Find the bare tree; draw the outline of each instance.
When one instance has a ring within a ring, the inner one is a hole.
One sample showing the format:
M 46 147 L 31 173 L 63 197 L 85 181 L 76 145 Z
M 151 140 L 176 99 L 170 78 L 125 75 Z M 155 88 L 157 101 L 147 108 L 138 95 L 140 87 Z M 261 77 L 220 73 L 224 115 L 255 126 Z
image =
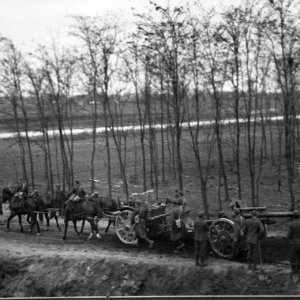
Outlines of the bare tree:
M 272 56 L 277 74 L 278 89 L 281 91 L 284 110 L 284 129 L 285 151 L 285 157 L 287 170 L 289 191 L 291 203 L 291 210 L 295 210 L 296 206 L 293 184 L 294 176 L 294 160 L 293 151 L 295 139 L 295 124 L 296 120 L 295 115 L 295 91 L 297 74 L 299 64 L 297 52 L 299 48 L 299 33 L 298 29 L 299 3 L 288 0 L 271 0 L 267 2 L 269 10 L 268 25 L 265 31 L 269 38 L 270 48 L 270 52 Z

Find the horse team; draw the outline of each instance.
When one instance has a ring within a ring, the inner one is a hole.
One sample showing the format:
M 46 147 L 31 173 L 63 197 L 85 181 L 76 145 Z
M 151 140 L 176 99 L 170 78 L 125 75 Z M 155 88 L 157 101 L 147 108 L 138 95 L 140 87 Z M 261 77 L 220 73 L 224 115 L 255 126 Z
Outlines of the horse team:
M 10 226 L 10 222 L 14 217 L 18 217 L 21 232 L 24 232 L 22 221 L 22 216 L 27 216 L 27 220 L 30 225 L 29 231 L 32 231 L 35 225 L 39 236 L 40 232 L 40 228 L 37 216 L 39 214 L 44 214 L 47 224 L 47 230 L 49 227 L 49 221 L 51 218 L 55 218 L 58 230 L 60 230 L 57 214 L 64 216 L 64 232 L 63 239 L 66 239 L 69 221 L 73 222 L 75 232 L 79 235 L 82 233 L 85 220 L 89 222 L 91 228 L 90 239 L 95 233 L 98 238 L 100 238 L 97 222 L 103 217 L 103 213 L 107 211 L 117 211 L 120 206 L 119 202 L 113 199 L 106 197 L 101 197 L 96 193 L 78 198 L 71 193 L 69 197 L 63 192 L 58 189 L 53 198 L 50 192 L 41 195 L 35 190 L 31 193 L 27 192 L 25 187 L 23 185 L 23 189 L 12 189 L 8 187 L 3 188 L 2 192 L 2 203 L 0 205 L 1 209 L 3 203 L 8 203 L 9 205 L 10 214 L 6 223 L 6 230 L 9 230 Z M 83 220 L 83 222 L 80 233 L 77 229 L 76 221 Z M 107 232 L 112 221 L 110 219 L 106 231 Z

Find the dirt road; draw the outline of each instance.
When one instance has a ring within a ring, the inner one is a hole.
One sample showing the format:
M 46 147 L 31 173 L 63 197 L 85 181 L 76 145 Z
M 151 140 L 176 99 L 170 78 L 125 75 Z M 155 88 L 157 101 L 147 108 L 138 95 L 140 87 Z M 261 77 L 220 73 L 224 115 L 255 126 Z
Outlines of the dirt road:
M 57 231 L 53 222 L 49 231 L 42 230 L 40 236 L 27 232 L 23 233 L 19 232 L 18 224 L 14 221 L 9 232 L 6 232 L 4 225 L 0 225 L 0 297 L 48 296 L 111 295 L 188 295 L 196 294 L 205 295 L 251 295 L 256 294 L 267 295 L 298 294 L 298 287 L 290 282 L 289 267 L 286 261 L 281 261 L 274 264 L 264 264 L 260 271 L 254 272 L 247 271 L 245 262 L 232 261 L 211 257 L 208 266 L 204 268 L 194 267 L 192 245 L 188 243 L 186 251 L 174 255 L 172 246 L 166 238 L 156 239 L 152 250 L 145 247 L 138 249 L 121 244 L 112 229 L 99 240 L 95 238 L 89 241 L 85 239 L 88 235 L 87 229 L 82 238 L 78 238 L 70 227 L 69 237 L 66 241 L 62 241 L 62 232 Z

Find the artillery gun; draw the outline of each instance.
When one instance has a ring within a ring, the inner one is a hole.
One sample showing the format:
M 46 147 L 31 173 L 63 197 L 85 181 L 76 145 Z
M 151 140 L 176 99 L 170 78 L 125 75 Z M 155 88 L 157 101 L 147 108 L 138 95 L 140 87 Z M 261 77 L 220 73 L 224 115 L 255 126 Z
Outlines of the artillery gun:
M 234 246 L 233 236 L 234 228 L 234 222 L 229 218 L 220 218 L 216 220 L 209 220 L 210 228 L 209 233 L 209 237 L 211 248 L 214 253 L 221 257 L 230 259 L 231 258 L 238 254 Z M 251 218 L 251 212 L 255 210 L 258 212 L 258 217 L 264 225 L 265 229 L 265 236 L 267 232 L 267 226 L 265 225 L 278 223 L 276 219 L 283 218 L 294 218 L 299 217 L 299 211 L 275 212 L 267 212 L 265 207 L 240 207 L 241 215 L 246 219 Z
M 152 200 L 153 205 L 149 205 L 149 209 L 147 221 L 147 230 L 149 235 L 156 236 L 161 234 L 170 230 L 170 225 L 168 221 L 168 216 L 169 214 L 167 208 L 169 198 L 160 198 L 156 197 L 152 190 L 139 194 L 132 194 L 127 205 L 123 206 L 119 212 L 115 216 L 115 228 L 117 236 L 122 243 L 135 245 L 137 243 L 137 239 L 135 235 L 134 229 L 131 223 L 131 218 L 134 208 L 134 199 L 136 198 L 141 199 L 149 203 L 149 200 Z M 211 219 L 207 221 L 210 227 L 209 232 L 209 239 L 211 248 L 215 254 L 220 257 L 229 259 L 238 254 L 233 240 L 234 226 L 234 222 L 230 217 L 224 216 L 215 219 Z M 284 218 L 289 219 L 299 217 L 299 211 L 273 212 L 267 212 L 267 207 L 239 207 L 242 216 L 246 219 L 251 218 L 251 212 L 255 210 L 258 214 L 258 216 L 265 228 L 265 236 L 268 228 L 265 225 L 277 223 L 278 219 Z M 186 229 L 187 227 L 188 238 L 193 238 L 194 232 L 193 223 L 189 216 L 190 210 L 184 210 L 184 214 L 182 218 L 186 220 Z M 240 249 L 244 248 L 245 245 L 241 245 Z

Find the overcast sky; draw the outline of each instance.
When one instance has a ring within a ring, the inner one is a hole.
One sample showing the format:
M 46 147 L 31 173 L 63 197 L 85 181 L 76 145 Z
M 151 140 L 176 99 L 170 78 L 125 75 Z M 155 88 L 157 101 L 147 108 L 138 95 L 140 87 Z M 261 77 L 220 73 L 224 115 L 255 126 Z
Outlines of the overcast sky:
M 19 46 L 27 48 L 38 43 L 43 43 L 49 41 L 53 35 L 61 41 L 66 40 L 68 29 L 72 19 L 67 16 L 76 15 L 97 15 L 110 11 L 117 13 L 125 19 L 129 21 L 132 14 L 132 7 L 141 12 L 145 7 L 149 6 L 149 0 L 0 0 L 0 35 L 4 36 L 11 39 Z M 236 3 L 240 2 L 240 0 L 202 0 L 205 6 Z M 155 3 L 165 4 L 169 2 L 171 5 L 186 2 L 183 0 L 156 0 Z

